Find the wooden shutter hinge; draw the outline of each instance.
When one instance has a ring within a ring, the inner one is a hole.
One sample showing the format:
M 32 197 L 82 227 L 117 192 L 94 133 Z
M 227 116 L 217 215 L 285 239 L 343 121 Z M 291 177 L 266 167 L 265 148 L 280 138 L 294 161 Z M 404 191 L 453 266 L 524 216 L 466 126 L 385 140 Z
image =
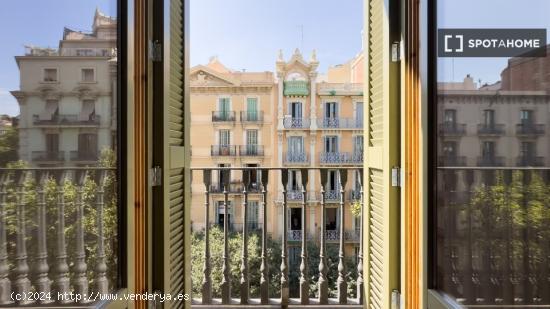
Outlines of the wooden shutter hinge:
M 162 45 L 159 40 L 155 40 L 153 41 L 149 41 L 149 59 L 154 62 L 161 62 L 162 60 Z
M 401 168 L 398 166 L 394 166 L 391 171 L 392 181 L 392 187 L 401 187 L 402 183 L 401 182 Z
M 391 309 L 400 309 L 401 299 L 400 301 L 401 296 L 399 291 L 395 289 L 393 289 L 391 295 Z
M 155 166 L 151 168 L 150 167 L 149 175 L 150 179 L 150 183 L 151 187 L 155 187 L 163 185 L 162 184 L 162 168 L 159 166 Z

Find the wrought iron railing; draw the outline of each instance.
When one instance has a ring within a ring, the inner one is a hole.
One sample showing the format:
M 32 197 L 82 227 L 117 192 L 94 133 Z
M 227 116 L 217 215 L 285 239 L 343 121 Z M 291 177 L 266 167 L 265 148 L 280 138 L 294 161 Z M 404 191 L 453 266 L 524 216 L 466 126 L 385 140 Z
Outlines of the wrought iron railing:
M 97 161 L 99 157 L 98 153 L 89 152 L 77 151 L 71 151 L 70 154 L 70 161 Z
M 262 145 L 258 145 L 250 144 L 248 145 L 240 145 L 239 148 L 239 155 L 242 156 L 264 156 L 264 146 Z
M 112 225 L 112 220 L 116 220 L 116 183 L 116 170 L 108 168 L 76 168 L 0 168 L 0 306 L 31 306 L 54 307 L 67 306 L 74 307 L 89 305 L 92 301 L 86 297 L 92 293 L 106 294 L 113 292 L 117 281 L 117 258 L 116 225 Z M 81 300 L 69 295 L 73 293 L 80 294 Z M 29 297 L 31 293 L 42 296 Z M 14 297 L 15 293 L 21 297 Z
M 518 156 L 516 162 L 517 166 L 530 166 L 537 167 L 544 166 L 544 157 L 540 156 Z
M 49 119 L 41 119 L 39 115 L 33 115 L 33 125 L 52 126 L 75 125 L 90 125 L 95 126 L 100 124 L 101 119 L 100 115 L 91 115 L 84 118 L 80 118 L 78 114 L 55 114 Z
M 261 231 L 260 235 L 261 241 L 259 280 L 259 294 L 256 299 L 250 295 L 250 277 L 248 240 L 251 232 L 247 224 L 239 225 L 243 229 L 240 233 L 242 241 L 239 274 L 232 274 L 230 269 L 234 269 L 230 263 L 229 239 L 230 225 L 227 212 L 223 213 L 223 245 L 221 255 L 222 278 L 220 282 L 213 282 L 212 270 L 213 264 L 209 233 L 209 225 L 205 225 L 203 254 L 204 262 L 202 269 L 203 280 L 194 284 L 200 284 L 200 292 L 193 300 L 193 304 L 221 308 L 230 305 L 286 306 L 290 304 L 307 305 L 323 305 L 332 308 L 347 306 L 358 308 L 362 306 L 364 300 L 363 295 L 364 282 L 362 268 L 363 261 L 362 250 L 362 221 L 358 231 L 345 231 L 344 226 L 347 219 L 344 199 L 339 200 L 338 205 L 340 212 L 337 232 L 327 231 L 325 198 L 321 198 L 319 208 L 321 212 L 320 232 L 311 234 L 308 226 L 310 221 L 305 219 L 309 210 L 306 201 L 302 200 L 301 230 L 289 230 L 289 192 L 283 191 L 282 210 L 282 230 L 279 235 L 281 248 L 279 272 L 278 276 L 279 288 L 275 291 L 269 291 L 272 284 L 268 271 L 269 267 L 268 248 L 269 235 L 268 230 L 272 221 L 268 219 L 270 203 L 267 190 L 269 181 L 277 181 L 279 174 L 284 187 L 289 183 L 289 169 L 285 168 L 192 168 L 193 172 L 201 172 L 205 187 L 204 198 L 204 222 L 211 222 L 210 206 L 213 171 L 223 171 L 235 170 L 242 171 L 243 183 L 247 187 L 252 173 L 259 175 L 262 198 L 259 204 Z M 357 258 L 357 292 L 353 298 L 348 295 L 347 281 L 348 271 L 345 264 L 346 254 L 344 247 L 345 242 L 358 242 L 360 249 Z M 327 253 L 326 246 L 329 241 L 338 244 L 338 255 L 333 257 L 338 260 L 337 279 L 337 298 L 329 298 Z M 319 234 L 319 261 L 316 297 L 310 298 L 311 272 L 317 272 L 317 268 L 313 269 L 308 268 L 307 240 L 314 239 Z M 302 253 L 299 258 L 300 272 L 295 293 L 290 291 L 289 262 L 289 241 L 298 241 Z M 340 181 L 338 193 L 327 192 L 327 194 L 341 197 L 344 193 L 344 188 L 347 182 L 347 173 L 358 168 L 338 168 Z M 319 178 L 318 183 L 327 183 L 329 168 L 303 168 L 307 170 L 315 170 L 314 176 Z M 249 202 L 249 192 L 244 189 L 241 193 L 242 208 L 246 209 Z M 306 189 L 310 172 L 302 173 L 300 186 Z M 223 207 L 229 204 L 229 192 L 224 190 Z M 231 290 L 231 280 L 239 280 L 237 292 Z M 248 211 L 241 211 L 241 222 L 248 222 Z M 214 283 L 221 289 L 218 295 L 213 295 Z M 321 194 L 325 193 L 324 186 L 321 185 Z M 275 180 L 269 178 L 272 173 Z M 232 297 L 238 293 L 238 298 Z M 274 293 L 279 297 L 273 297 Z
M 502 124 L 478 124 L 478 126 L 477 131 L 478 135 L 503 135 L 505 132 L 505 126 Z
M 347 118 L 323 118 L 317 120 L 318 127 L 321 128 L 334 129 L 332 128 L 347 129 L 358 129 L 363 128 L 363 119 Z
M 237 146 L 235 145 L 212 145 L 211 148 L 211 156 L 236 156 L 237 154 Z
M 65 161 L 65 152 L 63 151 L 32 151 L 31 153 L 31 157 L 32 161 L 43 162 L 60 162 Z
M 283 119 L 283 124 L 284 128 L 289 129 L 298 129 L 309 128 L 310 126 L 310 122 L 311 122 L 309 118 L 298 118 L 288 117 Z
M 516 129 L 516 134 L 519 135 L 541 135 L 545 134 L 545 125 L 543 124 L 535 124 L 526 123 L 522 124 L 517 124 Z
M 235 122 L 235 111 L 213 111 L 212 114 L 212 122 Z
M 461 136 L 466 134 L 466 124 L 455 123 L 451 122 L 445 122 L 447 123 L 443 123 L 439 124 L 439 134 L 445 136 Z
M 309 157 L 305 152 L 303 153 L 287 152 L 285 158 L 284 163 L 288 165 L 296 164 L 299 165 L 308 164 L 309 162 Z
M 320 155 L 320 163 L 323 164 L 344 165 L 353 164 L 363 164 L 363 152 L 357 151 L 355 152 L 322 152 Z
M 487 155 L 486 156 L 482 156 L 478 157 L 477 162 L 477 166 L 486 167 L 493 167 L 504 166 L 505 162 L 505 158 L 501 156 Z
M 263 111 L 241 111 L 240 114 L 240 121 L 243 123 L 247 123 L 249 122 L 254 123 L 263 122 L 264 120 L 264 116 Z

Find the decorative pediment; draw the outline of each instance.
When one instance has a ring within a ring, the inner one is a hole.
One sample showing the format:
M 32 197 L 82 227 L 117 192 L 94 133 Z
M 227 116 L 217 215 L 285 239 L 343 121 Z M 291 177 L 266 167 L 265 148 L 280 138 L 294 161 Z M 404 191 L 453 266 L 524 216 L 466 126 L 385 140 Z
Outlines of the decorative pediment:
M 98 91 L 95 89 L 89 86 L 79 86 L 72 90 L 76 93 L 80 100 L 95 100 L 98 96 Z
M 190 73 L 190 83 L 192 87 L 196 87 L 223 86 L 239 86 L 241 83 L 225 75 L 215 71 L 207 67 L 203 66 L 197 66 L 192 69 Z
M 46 101 L 51 100 L 58 100 L 61 98 L 61 94 L 60 90 L 55 87 L 48 85 L 44 86 L 41 86 L 36 89 L 36 93 L 37 91 L 39 93 L 41 98 Z

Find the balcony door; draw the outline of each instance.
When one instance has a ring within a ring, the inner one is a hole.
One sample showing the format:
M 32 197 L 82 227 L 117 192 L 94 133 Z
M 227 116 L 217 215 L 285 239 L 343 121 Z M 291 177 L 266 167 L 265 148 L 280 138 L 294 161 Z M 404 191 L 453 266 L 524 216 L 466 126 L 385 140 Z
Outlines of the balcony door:
M 325 136 L 324 139 L 324 152 L 327 153 L 338 153 L 339 143 L 338 136 Z
M 258 103 L 256 98 L 247 98 L 247 110 L 246 108 L 247 116 L 247 120 L 250 121 L 257 121 L 258 119 Z
M 326 102 L 325 105 L 325 118 L 328 119 L 334 119 L 338 118 L 338 104 L 335 102 Z
M 47 134 L 46 135 L 46 152 L 47 156 L 54 157 L 56 156 L 59 151 L 59 134 L 57 133 L 49 133 Z
M 229 118 L 229 114 L 231 109 L 230 104 L 230 99 L 228 98 L 220 98 L 218 102 L 218 110 L 220 114 L 221 115 L 219 115 L 222 120 L 226 120 Z
M 304 153 L 304 148 L 303 137 L 299 136 L 292 136 L 288 138 L 288 152 L 295 155 Z
M 293 119 L 299 119 L 303 118 L 302 109 L 302 103 L 300 102 L 294 102 L 290 103 L 290 114 L 292 118 Z
M 78 156 L 81 158 L 92 158 L 98 155 L 98 143 L 97 134 L 91 133 L 83 133 L 78 135 Z

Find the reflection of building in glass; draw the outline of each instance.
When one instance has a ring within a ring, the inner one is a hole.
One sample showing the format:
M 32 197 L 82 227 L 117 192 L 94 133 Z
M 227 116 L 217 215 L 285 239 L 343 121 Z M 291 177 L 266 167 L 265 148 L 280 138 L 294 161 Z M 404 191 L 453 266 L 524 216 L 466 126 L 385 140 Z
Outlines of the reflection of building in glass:
M 115 49 L 117 32 L 116 20 L 96 10 L 91 33 L 86 33 L 65 28 L 57 49 L 28 46 L 25 56 L 15 56 L 20 72 L 20 90 L 11 92 L 18 101 L 20 108 L 19 134 L 20 138 L 19 155 L 21 160 L 29 161 L 33 165 L 63 165 L 67 166 L 92 163 L 96 161 L 101 150 L 114 147 L 116 132 L 116 73 L 117 66 Z
M 287 191 L 288 213 L 288 239 L 297 246 L 302 234 L 302 214 L 301 203 L 303 198 L 300 168 L 315 167 L 335 167 L 328 174 L 324 189 L 327 207 L 326 216 L 326 239 L 330 242 L 337 242 L 339 238 L 339 179 L 337 170 L 339 166 L 362 167 L 363 159 L 363 95 L 362 76 L 363 58 L 361 54 L 344 64 L 330 67 L 325 75 L 318 75 L 317 68 L 319 64 L 314 51 L 309 60 L 305 60 L 298 49 L 286 62 L 281 52 L 276 62 L 276 78 L 272 72 L 242 72 L 229 70 L 216 58 L 212 58 L 208 65 L 191 68 L 192 166 L 197 167 L 256 167 L 274 166 L 290 168 Z M 243 176 L 240 170 L 226 174 L 214 171 L 212 175 L 210 223 L 223 223 L 223 184 L 228 177 L 228 190 L 232 204 L 227 208 L 231 229 L 242 229 L 242 206 Z M 306 216 L 308 238 L 319 238 L 321 217 L 320 207 L 321 189 L 318 170 L 310 170 L 306 198 L 308 207 Z M 346 210 L 345 231 L 350 254 L 359 241 L 359 222 L 353 219 L 348 207 L 352 200 L 359 200 L 359 174 L 355 171 L 349 171 L 345 191 Z M 268 191 L 268 232 L 279 237 L 283 231 L 282 195 L 281 178 L 271 176 Z M 201 229 L 204 225 L 204 186 L 202 175 L 193 175 L 193 229 Z M 249 200 L 255 206 L 249 207 L 247 226 L 261 228 L 261 200 L 259 181 L 256 175 L 251 175 L 252 185 L 248 188 Z
M 438 117 L 438 132 L 439 136 L 438 165 L 443 166 L 544 166 L 549 165 L 550 141 L 548 133 L 548 127 L 550 120 L 550 97 L 547 88 L 541 88 L 546 82 L 540 79 L 538 85 L 532 86 L 539 90 L 515 89 L 504 89 L 503 87 L 510 84 L 507 78 L 500 82 L 490 85 L 484 85 L 480 87 L 474 82 L 472 77 L 467 76 L 462 83 L 439 83 L 438 88 L 438 98 L 439 102 Z M 503 75 L 510 70 L 509 66 L 503 71 Z M 521 70 L 518 66 L 513 70 Z M 515 63 L 513 58 L 509 63 Z

